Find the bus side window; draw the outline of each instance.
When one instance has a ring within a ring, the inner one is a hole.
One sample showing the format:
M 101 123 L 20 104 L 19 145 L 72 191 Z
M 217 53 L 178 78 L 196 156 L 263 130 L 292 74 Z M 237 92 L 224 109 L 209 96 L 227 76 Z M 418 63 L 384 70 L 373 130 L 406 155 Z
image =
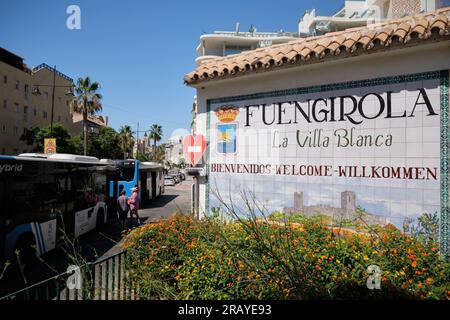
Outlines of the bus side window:
M 94 175 L 94 179 L 95 187 L 94 185 L 95 195 L 98 199 L 98 201 L 105 201 L 106 197 L 107 197 L 106 190 L 106 176 L 102 174 L 96 174 Z
M 72 190 L 73 198 L 75 201 L 74 206 L 76 211 L 87 209 L 89 206 L 92 188 L 89 184 L 89 179 L 82 173 L 78 172 L 72 176 Z

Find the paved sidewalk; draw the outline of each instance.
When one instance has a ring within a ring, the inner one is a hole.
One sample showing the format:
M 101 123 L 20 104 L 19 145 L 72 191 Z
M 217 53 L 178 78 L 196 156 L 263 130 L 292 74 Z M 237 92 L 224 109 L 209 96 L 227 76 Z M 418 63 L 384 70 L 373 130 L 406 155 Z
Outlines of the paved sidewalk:
M 187 177 L 186 181 L 183 181 L 175 186 L 166 186 L 164 194 L 145 205 L 139 210 L 139 215 L 143 223 L 153 223 L 162 219 L 166 219 L 173 215 L 173 214 L 180 213 L 187 215 L 191 214 L 191 188 L 193 181 L 191 177 Z M 122 250 L 120 244 L 121 241 L 109 249 L 106 253 L 101 256 L 101 258 L 105 258 L 121 252 Z M 134 217 L 134 221 L 136 224 L 136 220 Z

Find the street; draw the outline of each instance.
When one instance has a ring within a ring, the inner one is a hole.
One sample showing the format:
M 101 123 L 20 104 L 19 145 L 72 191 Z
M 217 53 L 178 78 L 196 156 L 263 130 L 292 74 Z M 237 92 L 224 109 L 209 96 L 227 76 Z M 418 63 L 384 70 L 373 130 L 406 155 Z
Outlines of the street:
M 74 249 L 70 250 L 59 248 L 47 253 L 33 261 L 30 265 L 26 266 L 23 274 L 18 270 L 10 270 L 0 282 L 0 297 L 21 289 L 26 283 L 28 286 L 47 279 L 61 273 L 65 272 L 68 265 L 75 264 L 74 257 L 78 257 L 78 261 L 91 262 L 104 258 L 117 253 L 121 251 L 120 243 L 123 237 L 120 230 L 120 227 L 117 221 L 111 221 L 102 228 L 88 233 L 82 236 L 75 242 Z M 185 180 L 175 186 L 166 186 L 165 191 L 163 195 L 147 203 L 139 210 L 139 214 L 143 223 L 153 223 L 161 219 L 166 219 L 177 213 L 186 214 L 190 214 L 190 207 L 192 178 L 187 176 Z

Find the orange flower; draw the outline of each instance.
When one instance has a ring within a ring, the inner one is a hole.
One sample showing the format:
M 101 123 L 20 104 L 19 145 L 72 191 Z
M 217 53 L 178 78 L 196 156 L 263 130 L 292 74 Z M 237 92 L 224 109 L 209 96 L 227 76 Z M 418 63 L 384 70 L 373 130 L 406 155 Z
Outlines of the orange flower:
M 426 281 L 427 285 L 432 285 L 433 281 L 433 279 L 431 278 L 427 278 Z
M 417 265 L 416 261 L 413 261 L 411 265 L 414 269 L 415 267 L 416 269 Z
M 419 290 L 420 289 L 423 287 L 422 283 L 419 283 L 418 286 Z

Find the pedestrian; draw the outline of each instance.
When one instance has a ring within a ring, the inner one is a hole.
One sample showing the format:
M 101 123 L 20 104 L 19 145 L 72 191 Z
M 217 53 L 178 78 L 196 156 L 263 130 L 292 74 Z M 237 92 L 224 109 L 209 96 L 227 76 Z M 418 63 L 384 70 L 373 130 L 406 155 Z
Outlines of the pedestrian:
M 139 203 L 138 186 L 135 186 L 132 190 L 132 194 L 128 199 L 128 203 L 130 207 L 130 210 L 131 224 L 133 224 L 133 215 L 136 215 L 138 223 L 139 226 L 141 223 L 140 218 L 138 214 L 139 207 Z
M 119 219 L 121 226 L 121 230 L 122 232 L 125 228 L 126 222 L 128 215 L 129 210 L 128 199 L 124 190 L 122 190 L 120 196 L 117 201 L 117 210 L 119 214 Z
M 119 184 L 118 193 L 118 197 L 120 197 L 122 193 L 123 190 L 124 192 L 124 186 L 122 183 L 120 186 Z

